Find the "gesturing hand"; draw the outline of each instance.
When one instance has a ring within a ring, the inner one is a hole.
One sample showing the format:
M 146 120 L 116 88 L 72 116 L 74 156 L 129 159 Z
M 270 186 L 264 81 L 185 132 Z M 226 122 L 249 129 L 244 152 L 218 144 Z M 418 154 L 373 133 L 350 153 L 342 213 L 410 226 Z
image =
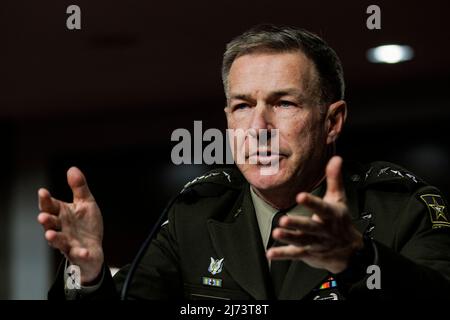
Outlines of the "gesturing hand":
M 274 229 L 272 234 L 275 239 L 288 245 L 270 248 L 267 252 L 267 258 L 277 260 L 301 260 L 313 267 L 327 270 L 333 273 L 338 273 L 345 270 L 353 253 L 363 247 L 363 237 L 352 225 L 346 202 L 346 197 L 341 172 L 342 158 L 336 156 L 331 158 L 326 168 L 327 190 L 323 199 L 308 193 L 299 193 L 296 198 L 297 202 L 311 209 L 314 213 L 312 217 L 296 216 L 285 216 L 280 219 L 278 228 Z
M 51 197 L 49 191 L 43 188 L 39 189 L 38 193 L 40 214 L 38 216 L 38 222 L 44 227 L 46 240 L 48 241 L 49 245 L 61 251 L 71 263 L 79 266 L 81 271 L 81 282 L 86 283 L 90 282 L 98 276 L 101 270 L 104 258 L 102 246 L 103 230 L 103 224 L 101 212 L 94 198 L 89 189 L 85 178 L 83 174 L 79 169 L 72 167 L 67 171 L 67 180 L 73 194 L 73 203 L 67 203 Z

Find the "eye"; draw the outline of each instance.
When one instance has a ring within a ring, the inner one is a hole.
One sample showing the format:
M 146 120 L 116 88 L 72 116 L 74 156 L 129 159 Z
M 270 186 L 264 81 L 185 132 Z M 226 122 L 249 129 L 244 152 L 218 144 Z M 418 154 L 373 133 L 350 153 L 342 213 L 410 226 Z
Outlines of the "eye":
M 286 108 L 296 106 L 296 104 L 292 102 L 284 100 L 282 100 L 277 103 L 277 106 L 284 108 Z
M 234 106 L 233 107 L 233 111 L 240 110 L 242 110 L 247 108 L 250 106 L 246 103 L 242 103 L 238 104 Z

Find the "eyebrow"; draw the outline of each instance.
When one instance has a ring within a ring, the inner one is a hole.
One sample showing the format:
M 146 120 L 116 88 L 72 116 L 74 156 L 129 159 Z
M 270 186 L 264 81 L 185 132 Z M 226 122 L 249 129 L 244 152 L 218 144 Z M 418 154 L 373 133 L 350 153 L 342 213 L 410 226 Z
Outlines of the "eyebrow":
M 248 100 L 252 100 L 252 99 L 251 95 L 247 94 L 231 94 L 230 97 L 230 99 Z
M 301 101 L 302 101 L 306 100 L 306 96 L 296 88 L 289 88 L 280 90 L 270 92 L 269 97 L 293 96 L 297 98 Z M 250 94 L 243 94 L 235 93 L 237 94 L 232 94 L 230 95 L 230 99 L 249 100 L 254 100 Z

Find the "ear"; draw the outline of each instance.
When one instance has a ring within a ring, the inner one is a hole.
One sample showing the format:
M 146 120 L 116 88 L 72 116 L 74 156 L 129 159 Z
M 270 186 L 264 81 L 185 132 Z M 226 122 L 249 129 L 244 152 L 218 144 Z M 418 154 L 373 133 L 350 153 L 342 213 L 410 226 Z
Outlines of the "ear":
M 343 128 L 347 115 L 347 107 L 345 101 L 339 100 L 328 107 L 325 123 L 326 127 L 327 140 L 327 144 L 330 144 L 336 141 L 340 134 Z

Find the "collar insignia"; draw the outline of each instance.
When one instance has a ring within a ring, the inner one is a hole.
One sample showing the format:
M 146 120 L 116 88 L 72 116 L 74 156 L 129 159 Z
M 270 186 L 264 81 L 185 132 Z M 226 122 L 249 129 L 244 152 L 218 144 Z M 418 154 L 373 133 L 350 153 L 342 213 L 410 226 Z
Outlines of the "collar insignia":
M 211 259 L 210 264 L 208 270 L 212 275 L 218 274 L 218 273 L 222 272 L 223 266 L 224 258 L 218 259 L 214 259 L 213 257 L 209 258 Z

